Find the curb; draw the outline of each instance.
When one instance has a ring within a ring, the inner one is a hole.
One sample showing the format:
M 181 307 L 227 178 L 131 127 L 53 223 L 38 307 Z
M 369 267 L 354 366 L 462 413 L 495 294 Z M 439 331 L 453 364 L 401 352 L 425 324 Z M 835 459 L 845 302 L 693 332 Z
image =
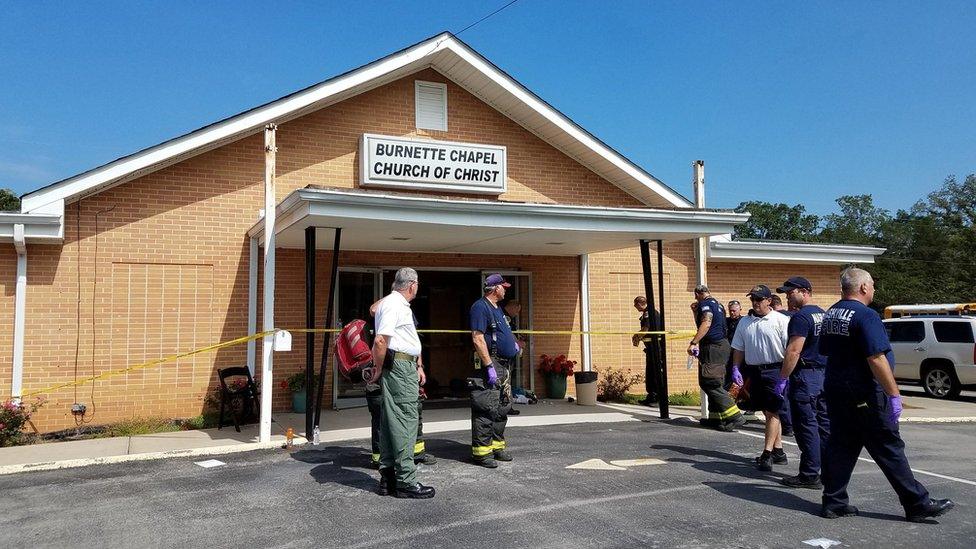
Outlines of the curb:
M 0 476 L 35 471 L 47 471 L 110 464 L 167 459 L 171 458 L 225 455 L 268 449 L 280 449 L 284 443 L 284 437 L 264 443 L 257 442 L 136 454 L 75 459 L 0 466 Z M 546 425 L 559 425 L 585 423 L 612 423 L 635 420 L 632 416 L 624 414 L 606 413 L 570 414 L 517 417 L 510 420 L 509 427 L 524 427 Z M 322 432 L 320 445 L 337 442 L 368 439 L 370 435 L 370 427 L 364 427 Z M 470 419 L 433 422 L 424 425 L 425 434 L 470 430 Z M 293 447 L 305 446 L 309 442 L 303 437 L 295 436 Z

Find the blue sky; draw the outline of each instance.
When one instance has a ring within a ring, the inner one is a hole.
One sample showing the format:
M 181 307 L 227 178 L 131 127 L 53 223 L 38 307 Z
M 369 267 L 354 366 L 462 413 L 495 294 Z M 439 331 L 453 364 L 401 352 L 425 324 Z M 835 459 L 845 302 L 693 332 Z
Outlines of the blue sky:
M 576 122 L 686 196 L 690 196 L 691 161 L 705 159 L 708 206 L 732 207 L 744 200 L 786 201 L 817 213 L 832 212 L 837 195 L 871 193 L 882 208 L 906 208 L 941 184 L 946 175 L 976 173 L 976 51 L 971 36 L 976 24 L 976 2 L 569 2 L 522 0 L 461 34 L 460 38 Z M 21 194 L 287 94 L 366 63 L 445 30 L 457 32 L 509 1 L 461 2 L 182 2 L 4 3 L 0 29 L 0 184 Z

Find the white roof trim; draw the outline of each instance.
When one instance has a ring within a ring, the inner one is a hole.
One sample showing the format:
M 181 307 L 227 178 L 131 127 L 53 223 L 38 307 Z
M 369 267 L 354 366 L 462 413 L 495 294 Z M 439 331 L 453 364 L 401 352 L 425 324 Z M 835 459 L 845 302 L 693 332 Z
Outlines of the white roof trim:
M 718 262 L 733 262 L 806 263 L 833 264 L 841 265 L 853 263 L 870 264 L 875 262 L 875 257 L 884 253 L 886 248 L 852 245 L 768 241 L 732 240 L 728 234 L 710 237 L 708 251 L 708 260 Z
M 24 195 L 22 202 L 22 211 L 31 212 L 58 200 L 73 201 L 76 197 L 96 193 L 259 131 L 267 123 L 285 121 L 367 90 L 394 79 L 427 67 L 437 68 L 444 56 L 438 54 L 449 51 L 494 82 L 561 131 L 624 173 L 641 187 L 651 191 L 675 207 L 686 208 L 693 206 L 688 200 L 607 146 L 529 91 L 450 33 L 444 33 L 367 65 L 275 101 L 189 133 Z M 528 121 L 512 119 L 528 129 Z M 610 176 L 594 171 L 611 182 Z
M 347 190 L 306 188 L 293 191 L 276 208 L 276 234 L 281 234 L 308 216 L 316 216 L 336 221 L 372 219 L 413 224 L 430 224 L 448 227 L 518 228 L 525 231 L 540 230 L 599 232 L 632 235 L 635 243 L 639 238 L 677 240 L 723 233 L 748 219 L 749 214 L 724 211 L 685 209 L 618 208 L 476 200 L 454 200 L 420 196 L 408 196 Z M 263 239 L 264 222 L 261 218 L 247 233 L 252 238 Z
M 27 214 L 11 212 L 0 212 L 0 242 L 9 243 L 16 243 L 17 225 L 23 226 L 23 242 L 28 243 L 36 243 L 59 244 L 63 242 L 63 216 L 46 214 Z

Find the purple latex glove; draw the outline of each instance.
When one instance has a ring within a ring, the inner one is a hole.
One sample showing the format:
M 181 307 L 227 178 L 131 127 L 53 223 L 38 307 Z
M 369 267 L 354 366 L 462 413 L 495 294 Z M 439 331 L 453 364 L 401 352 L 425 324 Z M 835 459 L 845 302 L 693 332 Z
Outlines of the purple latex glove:
M 498 376 L 495 368 L 493 363 L 488 366 L 487 370 L 488 376 L 488 381 L 489 385 L 494 386 L 498 384 Z
M 901 414 L 903 410 L 902 402 L 900 395 L 888 396 L 890 407 L 890 414 L 889 418 L 895 423 L 898 423 Z
M 784 395 L 787 385 L 788 379 L 784 378 L 780 378 L 776 383 L 774 387 L 774 390 L 777 395 Z
M 743 378 L 739 369 L 738 365 L 732 365 L 732 380 L 736 385 L 743 386 L 744 384 Z

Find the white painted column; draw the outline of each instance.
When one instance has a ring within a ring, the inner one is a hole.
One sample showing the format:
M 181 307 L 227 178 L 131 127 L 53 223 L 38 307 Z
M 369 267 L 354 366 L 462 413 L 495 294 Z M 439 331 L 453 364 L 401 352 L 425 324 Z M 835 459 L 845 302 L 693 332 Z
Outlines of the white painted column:
M 581 305 L 582 313 L 581 323 L 582 331 L 586 332 L 590 331 L 589 283 L 588 268 L 588 254 L 580 254 Z M 591 341 L 589 333 L 582 334 L 582 355 L 583 371 L 592 371 L 591 348 Z
M 707 267 L 706 263 L 707 253 L 708 237 L 696 238 L 696 264 L 697 284 L 707 285 Z M 705 207 L 704 186 L 704 162 L 700 160 L 693 161 L 694 181 L 694 195 L 696 208 L 701 209 Z M 701 390 L 701 418 L 708 418 L 708 407 L 707 396 L 705 392 Z
M 249 275 L 248 298 L 248 320 L 247 335 L 252 336 L 257 333 L 257 295 L 259 244 L 257 238 L 249 238 Z M 253 378 L 255 374 L 256 368 L 256 340 L 251 339 L 247 343 L 247 366 Z
M 12 370 L 11 398 L 15 401 L 19 401 L 22 394 L 25 327 L 27 276 L 27 265 L 26 244 L 24 234 L 25 228 L 23 224 L 14 224 L 14 243 L 17 254 L 16 287 L 15 292 L 15 307 Z
M 276 211 L 275 182 L 276 124 L 268 124 L 265 128 L 265 206 L 264 229 L 264 262 L 263 331 L 274 330 L 275 252 L 275 219 Z M 271 415 L 273 388 L 272 372 L 274 345 L 274 333 L 264 336 L 262 344 L 262 375 L 260 425 L 259 442 L 270 442 L 271 434 Z

